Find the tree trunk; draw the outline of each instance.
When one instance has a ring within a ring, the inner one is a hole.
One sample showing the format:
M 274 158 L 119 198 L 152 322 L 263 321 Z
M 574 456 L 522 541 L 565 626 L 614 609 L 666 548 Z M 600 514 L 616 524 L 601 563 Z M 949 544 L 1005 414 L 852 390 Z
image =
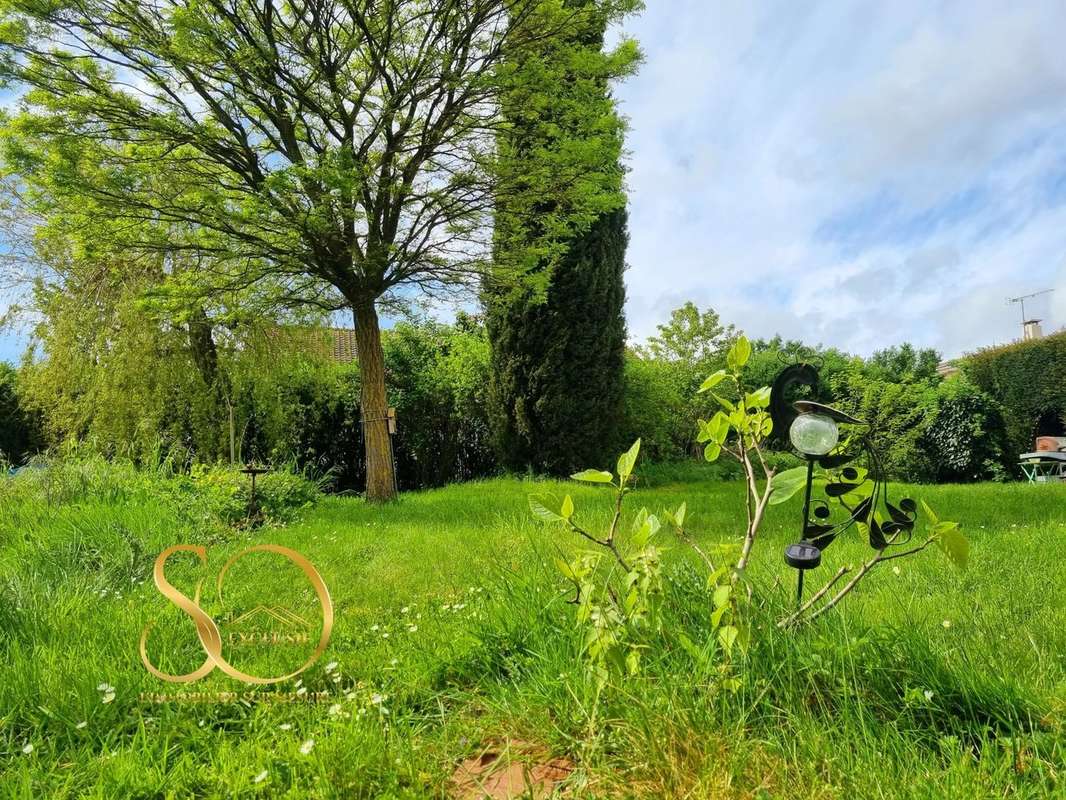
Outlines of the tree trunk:
M 379 322 L 373 300 L 353 306 L 360 376 L 361 404 L 363 430 L 366 458 L 366 496 L 368 500 L 378 502 L 392 499 L 396 493 L 395 475 L 387 419 L 387 407 L 384 370 L 384 357 L 381 342 Z
M 192 358 L 206 386 L 213 391 L 217 388 L 218 368 L 218 359 L 217 350 L 213 337 L 213 326 L 202 306 L 197 306 L 192 310 L 188 323 L 188 333 Z
M 230 463 L 234 464 L 233 409 L 228 377 L 219 367 L 218 351 L 213 334 L 213 324 L 201 305 L 197 305 L 191 311 L 188 323 L 188 337 L 193 361 L 207 388 L 213 407 L 212 419 L 220 409 L 223 403 L 227 404 L 229 417 L 229 441 Z M 211 446 L 213 454 L 218 454 L 218 441 L 212 441 Z

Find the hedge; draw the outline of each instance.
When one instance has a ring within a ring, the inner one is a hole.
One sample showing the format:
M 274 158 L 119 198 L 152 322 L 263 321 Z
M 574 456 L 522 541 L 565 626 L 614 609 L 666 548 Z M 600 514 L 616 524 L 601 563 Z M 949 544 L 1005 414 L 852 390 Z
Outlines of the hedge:
M 1008 447 L 1012 456 L 1033 450 L 1035 437 L 1044 432 L 1037 429 L 1041 419 L 1049 414 L 1059 418 L 1066 413 L 1066 331 L 1035 340 L 1020 342 L 1005 346 L 981 350 L 965 359 L 962 366 L 964 371 L 976 385 L 1000 403 L 1006 425 Z

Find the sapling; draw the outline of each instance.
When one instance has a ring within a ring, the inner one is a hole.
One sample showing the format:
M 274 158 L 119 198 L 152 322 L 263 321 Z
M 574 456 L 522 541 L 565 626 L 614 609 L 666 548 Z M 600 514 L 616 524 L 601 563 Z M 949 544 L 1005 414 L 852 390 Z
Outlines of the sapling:
M 661 548 L 654 542 L 663 527 L 659 517 L 642 507 L 627 527 L 622 524 L 625 501 L 633 489 L 633 472 L 640 452 L 640 439 L 618 459 L 615 473 L 590 468 L 571 476 L 574 480 L 611 487 L 614 493 L 613 512 L 606 530 L 598 533 L 581 521 L 569 493 L 559 502 L 542 496 L 529 498 L 532 514 L 541 520 L 560 524 L 596 547 L 571 559 L 556 558 L 556 566 L 572 585 L 575 593 L 569 601 L 577 606 L 576 625 L 585 628 L 585 656 L 601 690 L 612 672 L 627 676 L 640 671 L 643 651 L 655 645 L 655 636 L 663 632 L 661 609 L 663 590 L 661 567 Z M 727 655 L 735 645 L 747 642 L 747 629 L 738 620 L 738 608 L 727 569 L 715 566 L 705 550 L 695 543 L 685 530 L 686 506 L 683 502 L 676 511 L 663 513 L 662 518 L 673 528 L 679 539 L 695 551 L 707 567 L 706 585 L 713 608 L 711 616 L 711 635 Z M 677 643 L 688 652 L 699 649 L 689 638 L 678 632 Z

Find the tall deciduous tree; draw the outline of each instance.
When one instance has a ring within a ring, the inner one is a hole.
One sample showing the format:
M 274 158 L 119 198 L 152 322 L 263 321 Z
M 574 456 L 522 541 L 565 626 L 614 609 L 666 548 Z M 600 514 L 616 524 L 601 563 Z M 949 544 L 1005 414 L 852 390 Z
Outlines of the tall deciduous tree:
M 500 99 L 529 77 L 510 66 L 540 60 L 546 46 L 588 18 L 613 19 L 633 5 L 633 0 L 598 0 L 584 8 L 570 8 L 558 0 L 162 0 L 5 0 L 0 7 L 0 74 L 25 89 L 20 112 L 6 128 L 7 164 L 71 220 L 80 212 L 107 216 L 130 248 L 193 250 L 213 266 L 197 276 L 198 289 L 231 290 L 270 281 L 285 300 L 353 310 L 360 361 L 369 499 L 388 499 L 394 492 L 378 312 L 382 303 L 397 295 L 451 290 L 482 274 L 492 245 L 492 207 L 501 197 L 528 209 L 527 195 L 552 199 L 555 210 L 494 277 L 508 280 L 559 252 L 555 242 L 592 224 L 610 193 L 595 177 L 615 154 L 588 147 L 542 153 L 520 164 L 496 146 L 511 121 L 499 115 Z M 625 55 L 574 62 L 574 80 L 598 80 L 629 67 Z M 582 124 L 591 131 L 600 121 L 589 113 Z
M 609 18 L 586 0 L 568 0 L 566 6 L 594 11 L 572 28 L 568 39 L 547 42 L 542 53 L 516 62 L 513 69 L 527 77 L 503 107 L 514 124 L 502 146 L 518 162 L 526 161 L 533 169 L 542 150 L 569 152 L 590 148 L 613 156 L 599 161 L 600 214 L 588 230 L 577 231 L 564 242 L 565 251 L 551 270 L 543 262 L 539 269 L 549 277 L 544 293 L 488 287 L 484 293 L 487 326 L 492 347 L 491 404 L 494 432 L 502 462 L 512 469 L 532 468 L 562 474 L 602 461 L 613 446 L 622 406 L 625 337 L 623 273 L 628 236 L 621 159 L 623 127 L 609 92 L 609 79 L 636 60 L 631 44 L 626 65 L 616 60 L 615 69 L 601 67 L 598 74 L 588 74 L 587 63 L 598 63 Z M 530 210 L 503 196 L 498 204 L 496 257 L 504 265 L 540 237 L 543 216 L 567 214 L 552 197 L 536 198 Z M 597 120 L 592 133 L 584 122 L 588 113 Z

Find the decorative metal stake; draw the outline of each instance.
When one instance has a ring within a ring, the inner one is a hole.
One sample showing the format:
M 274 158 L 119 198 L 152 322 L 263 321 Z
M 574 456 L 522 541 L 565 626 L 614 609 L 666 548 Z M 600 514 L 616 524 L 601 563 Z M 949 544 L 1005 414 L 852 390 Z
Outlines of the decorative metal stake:
M 785 563 L 797 570 L 797 609 L 801 608 L 805 571 L 820 566 L 822 553 L 838 535 L 857 523 L 868 532 L 870 546 L 878 550 L 905 544 L 910 541 L 916 517 L 916 504 L 910 498 L 903 498 L 896 507 L 889 501 L 878 455 L 873 448 L 868 430 L 857 438 L 855 446 L 839 453 L 839 425 L 866 426 L 863 422 L 837 409 L 809 400 L 789 401 L 785 394 L 796 385 L 817 386 L 818 371 L 810 364 L 797 364 L 785 368 L 777 377 L 771 391 L 770 409 L 775 435 L 781 439 L 786 437 L 807 463 L 801 540 L 785 549 Z M 826 500 L 812 500 L 815 464 L 827 470 L 840 472 L 826 472 L 825 496 L 837 501 L 849 516 L 838 522 L 831 522 L 832 510 Z M 863 454 L 870 465 L 865 475 L 849 464 Z
M 257 467 L 253 465 L 248 465 L 240 471 L 251 477 L 251 484 L 250 495 L 246 513 L 249 521 L 253 526 L 261 523 L 261 514 L 257 496 L 256 485 L 256 477 L 261 474 L 269 473 L 269 469 L 265 467 Z

